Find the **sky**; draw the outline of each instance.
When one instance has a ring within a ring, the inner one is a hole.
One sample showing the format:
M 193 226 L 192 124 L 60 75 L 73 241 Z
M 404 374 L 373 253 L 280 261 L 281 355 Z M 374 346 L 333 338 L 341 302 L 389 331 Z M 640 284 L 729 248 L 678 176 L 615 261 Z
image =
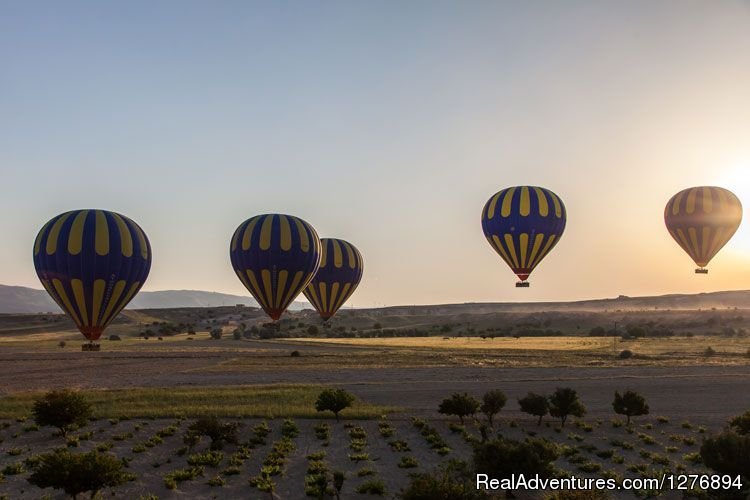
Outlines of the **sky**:
M 229 265 L 229 241 L 236 226 L 255 214 L 276 212 L 296 215 L 311 223 L 322 237 L 340 237 L 358 246 L 365 260 L 364 278 L 349 303 L 356 307 L 486 301 L 538 301 L 750 289 L 750 221 L 746 220 L 703 277 L 693 274 L 694 264 L 665 231 L 662 212 L 668 199 L 681 188 L 717 184 L 730 189 L 750 208 L 750 2 L 744 1 L 419 1 L 237 1 L 25 2 L 18 0 L 0 4 L 0 283 L 39 288 L 30 253 L 36 233 L 53 215 L 76 208 L 103 208 L 126 214 L 145 228 L 155 253 L 145 290 L 198 289 L 247 295 Z M 518 184 L 541 185 L 560 195 L 569 218 L 562 240 L 532 274 L 530 289 L 515 289 L 515 277 L 481 234 L 480 214 L 486 200 L 500 189 Z

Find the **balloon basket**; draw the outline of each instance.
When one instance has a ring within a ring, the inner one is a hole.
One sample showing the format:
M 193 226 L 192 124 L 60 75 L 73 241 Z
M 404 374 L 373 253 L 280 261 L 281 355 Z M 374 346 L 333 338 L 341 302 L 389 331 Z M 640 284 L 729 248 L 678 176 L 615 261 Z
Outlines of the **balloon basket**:
M 530 283 L 526 281 L 519 281 L 514 285 L 518 288 L 526 288 L 530 287 Z
M 82 351 L 100 351 L 100 344 L 89 343 L 87 344 L 82 344 Z
M 708 269 L 704 268 L 699 268 L 695 269 L 695 274 L 708 274 Z

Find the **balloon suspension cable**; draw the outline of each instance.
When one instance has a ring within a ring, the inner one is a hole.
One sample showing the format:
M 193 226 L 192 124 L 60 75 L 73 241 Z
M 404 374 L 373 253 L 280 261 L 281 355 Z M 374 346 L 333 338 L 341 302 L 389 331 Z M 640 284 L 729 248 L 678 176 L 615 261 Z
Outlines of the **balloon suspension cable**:
M 519 281 L 514 285 L 518 288 L 526 288 L 530 287 L 530 283 L 527 281 Z
M 708 274 L 708 269 L 706 268 L 699 268 L 695 269 L 695 274 Z

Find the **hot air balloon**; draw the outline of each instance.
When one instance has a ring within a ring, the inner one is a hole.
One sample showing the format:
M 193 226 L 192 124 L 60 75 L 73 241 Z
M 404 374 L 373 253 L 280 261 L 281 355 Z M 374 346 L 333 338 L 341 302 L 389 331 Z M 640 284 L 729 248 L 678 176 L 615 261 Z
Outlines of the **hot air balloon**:
M 482 226 L 485 236 L 490 244 L 518 277 L 520 281 L 516 283 L 516 287 L 529 287 L 527 280 L 533 270 L 558 242 L 566 226 L 566 211 L 562 200 L 553 192 L 544 188 L 531 186 L 517 186 L 501 190 L 490 198 L 485 205 L 482 212 Z
M 74 210 L 58 215 L 45 224 L 37 235 L 34 245 L 33 258 L 37 274 L 43 286 L 61 308 L 70 316 L 89 343 L 83 345 L 83 350 L 99 350 L 98 340 L 105 329 L 142 287 L 149 273 L 152 257 L 150 244 L 143 230 L 129 218 L 118 213 L 102 210 Z
M 698 267 L 694 273 L 701 274 L 709 273 L 706 266 L 717 253 L 732 237 L 740 225 L 742 218 L 742 205 L 738 198 L 729 190 L 719 187 L 704 186 L 688 188 L 677 193 L 667 203 L 664 214 L 665 223 L 671 236 L 693 260 Z
M 302 219 L 293 216 L 280 214 L 266 214 L 253 217 L 242 223 L 236 230 L 231 240 L 230 255 L 232 265 L 239 279 L 269 316 L 276 321 L 299 294 L 306 287 L 317 271 L 320 262 L 321 242 L 314 228 Z
M 323 238 L 321 242 L 322 247 L 320 265 L 318 272 L 305 289 L 304 294 L 325 321 L 331 318 L 354 292 L 360 282 L 363 272 L 363 262 L 361 254 L 354 245 L 341 239 Z

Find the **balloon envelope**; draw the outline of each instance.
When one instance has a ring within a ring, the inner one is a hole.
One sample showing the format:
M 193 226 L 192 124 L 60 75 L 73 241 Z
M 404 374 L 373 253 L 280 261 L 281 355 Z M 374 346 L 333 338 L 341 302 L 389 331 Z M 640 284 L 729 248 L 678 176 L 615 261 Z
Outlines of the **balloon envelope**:
M 566 211 L 562 200 L 553 192 L 544 188 L 532 186 L 517 186 L 503 189 L 491 197 L 484 206 L 482 213 L 482 226 L 485 236 L 490 244 L 523 283 L 534 269 L 559 241 L 566 224 Z
M 324 237 L 321 241 L 322 248 L 320 266 L 318 272 L 305 289 L 304 294 L 323 319 L 327 320 L 334 315 L 337 311 L 355 291 L 361 279 L 363 272 L 363 262 L 361 254 L 353 244 L 343 240 Z
M 273 320 L 277 320 L 315 275 L 320 262 L 321 245 L 319 237 L 313 227 L 302 219 L 293 216 L 280 214 L 265 214 L 253 217 L 242 223 L 236 230 L 231 240 L 230 259 L 237 276 L 263 309 Z
M 742 206 L 740 200 L 729 190 L 719 187 L 702 186 L 685 189 L 674 195 L 666 205 L 664 215 L 665 223 L 670 234 L 675 240 L 700 268 L 705 267 L 718 252 L 732 237 L 740 225 L 742 218 Z
M 39 232 L 34 244 L 33 259 L 37 274 L 44 287 L 60 307 L 71 317 L 82 334 L 91 341 L 97 340 L 105 329 L 141 288 L 149 273 L 152 257 L 150 244 L 143 230 L 129 218 L 118 213 L 102 210 L 75 210 L 58 215 L 45 224 Z

